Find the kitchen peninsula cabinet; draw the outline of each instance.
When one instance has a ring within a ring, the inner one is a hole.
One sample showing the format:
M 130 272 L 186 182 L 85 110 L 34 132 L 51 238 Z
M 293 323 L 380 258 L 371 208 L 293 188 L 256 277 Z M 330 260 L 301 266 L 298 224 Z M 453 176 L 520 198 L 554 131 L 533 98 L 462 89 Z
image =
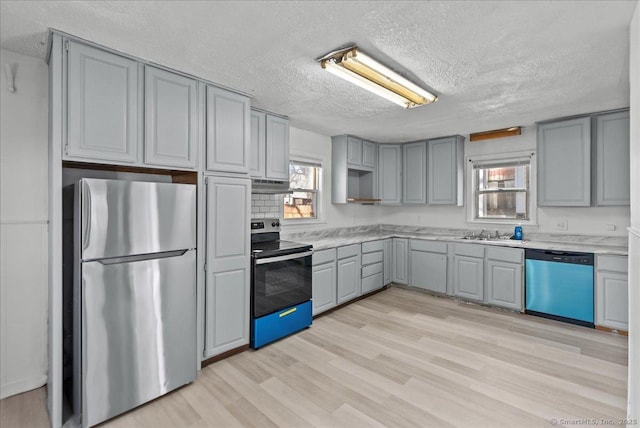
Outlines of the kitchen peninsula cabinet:
M 360 244 L 354 244 L 337 248 L 337 305 L 353 299 L 361 295 L 361 251 Z
M 421 142 L 402 144 L 403 167 L 402 172 L 403 179 L 402 204 L 425 204 L 427 200 L 427 141 Z
M 67 62 L 66 92 L 66 140 L 64 144 L 63 160 L 74 160 L 88 162 L 134 164 L 138 161 L 138 145 L 141 135 L 141 111 L 139 103 L 141 85 L 139 79 L 141 74 L 139 64 L 134 60 L 71 40 L 65 40 L 65 53 Z
M 312 291 L 313 313 L 314 316 L 336 306 L 337 302 L 337 284 L 336 261 L 336 248 L 315 251 L 312 257 L 312 262 L 313 266 L 312 273 Z
M 537 173 L 538 189 L 538 206 L 589 206 L 591 202 L 591 120 L 589 116 L 575 119 L 548 123 L 538 125 L 537 147 L 538 159 Z
M 218 88 L 207 84 L 206 89 L 206 167 L 208 171 L 248 174 L 250 162 L 250 101 L 248 97 Z
M 380 144 L 378 147 L 378 168 L 379 186 L 378 184 L 380 204 L 400 204 L 402 201 L 402 146 L 398 144 Z
M 595 323 L 598 326 L 619 330 L 629 331 L 628 320 L 628 256 L 601 255 L 597 255 L 596 260 L 596 278 Z
M 410 243 L 410 285 L 439 293 L 446 293 L 447 289 L 448 246 L 446 242 L 429 241 L 412 239 Z
M 145 143 L 144 158 L 145 164 L 172 167 L 181 167 L 193 169 L 197 166 L 198 116 L 197 82 L 193 79 L 150 66 L 145 66 Z
M 250 209 L 251 183 L 249 178 L 240 178 L 209 176 L 206 179 L 206 228 L 205 335 L 204 358 L 208 358 L 239 347 L 249 343 L 250 295 L 250 234 L 247 226 L 250 222 Z

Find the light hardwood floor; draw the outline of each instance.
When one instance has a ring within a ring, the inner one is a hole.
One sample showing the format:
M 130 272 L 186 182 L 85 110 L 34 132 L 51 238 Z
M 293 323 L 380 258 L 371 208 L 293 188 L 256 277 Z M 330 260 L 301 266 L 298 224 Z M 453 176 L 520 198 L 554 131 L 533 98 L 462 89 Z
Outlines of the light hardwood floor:
M 627 337 L 543 319 L 435 297 L 408 289 L 394 287 L 315 320 L 312 328 L 256 351 L 245 352 L 202 369 L 194 383 L 106 423 L 105 427 L 168 427 L 191 426 L 226 427 L 244 426 L 265 427 L 405 427 L 498 427 L 542 427 L 554 425 L 569 425 L 577 419 L 616 423 L 625 416 L 627 375 Z M 2 428 L 45 425 L 44 393 L 41 389 L 4 400 L 0 404 Z

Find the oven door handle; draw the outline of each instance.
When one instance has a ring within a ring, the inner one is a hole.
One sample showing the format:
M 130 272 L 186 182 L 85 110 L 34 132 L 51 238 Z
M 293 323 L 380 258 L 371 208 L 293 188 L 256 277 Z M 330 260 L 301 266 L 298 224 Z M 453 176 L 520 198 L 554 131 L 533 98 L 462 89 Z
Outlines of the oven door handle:
M 281 256 L 272 257 L 260 259 L 256 259 L 255 264 L 258 265 L 266 264 L 295 259 L 311 256 L 313 254 L 313 250 L 301 253 L 297 253 Z

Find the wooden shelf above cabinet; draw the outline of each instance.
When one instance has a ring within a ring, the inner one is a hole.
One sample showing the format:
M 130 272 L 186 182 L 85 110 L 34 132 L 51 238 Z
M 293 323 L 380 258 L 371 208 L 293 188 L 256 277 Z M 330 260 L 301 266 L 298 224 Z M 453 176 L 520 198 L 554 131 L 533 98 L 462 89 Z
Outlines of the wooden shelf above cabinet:
M 347 202 L 364 203 L 372 203 L 381 202 L 381 199 L 377 198 L 347 198 Z

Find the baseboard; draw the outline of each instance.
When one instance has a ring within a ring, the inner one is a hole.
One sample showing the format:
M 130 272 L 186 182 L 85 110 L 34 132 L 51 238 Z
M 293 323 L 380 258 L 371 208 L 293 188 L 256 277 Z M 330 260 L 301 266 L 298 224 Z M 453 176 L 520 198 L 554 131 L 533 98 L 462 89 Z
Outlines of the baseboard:
M 22 379 L 5 384 L 1 385 L 0 390 L 0 399 L 2 399 L 25 392 L 44 386 L 47 382 L 47 376 L 45 375 L 32 376 L 34 377 L 26 378 Z

